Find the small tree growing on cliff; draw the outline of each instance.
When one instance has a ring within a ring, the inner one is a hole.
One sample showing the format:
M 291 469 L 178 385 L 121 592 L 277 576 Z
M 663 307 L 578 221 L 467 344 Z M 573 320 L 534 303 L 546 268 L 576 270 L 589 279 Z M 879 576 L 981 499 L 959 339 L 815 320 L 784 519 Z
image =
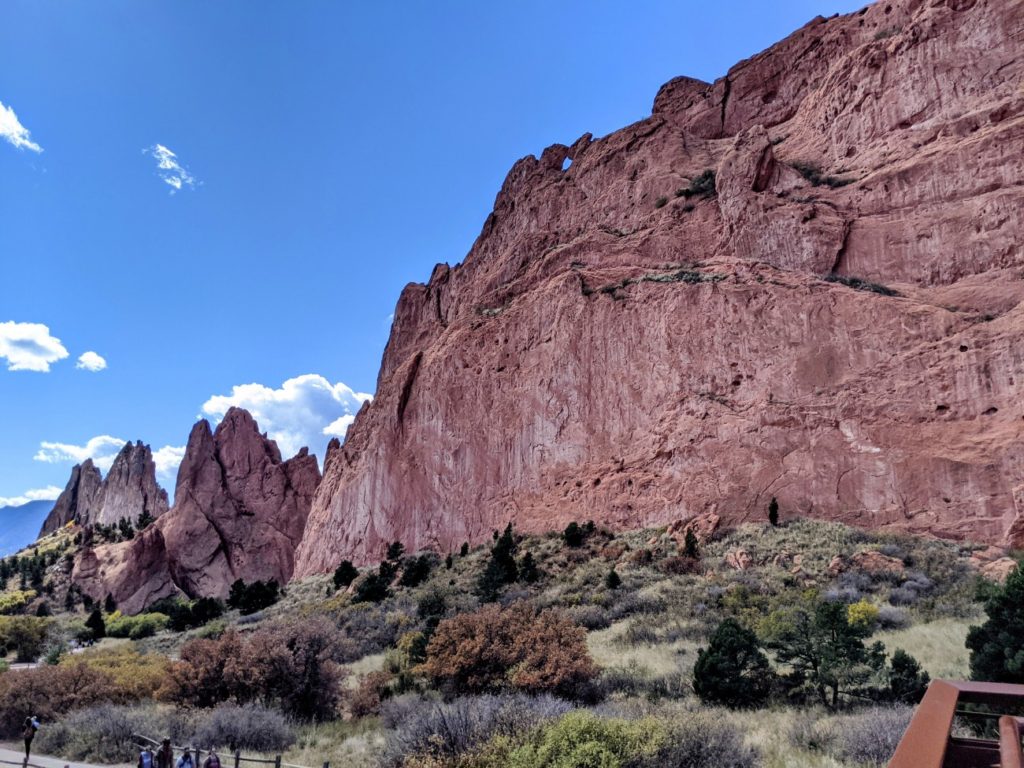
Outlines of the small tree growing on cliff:
M 768 516 L 769 522 L 773 527 L 777 527 L 779 523 L 779 506 L 776 498 L 773 495 L 768 507 Z

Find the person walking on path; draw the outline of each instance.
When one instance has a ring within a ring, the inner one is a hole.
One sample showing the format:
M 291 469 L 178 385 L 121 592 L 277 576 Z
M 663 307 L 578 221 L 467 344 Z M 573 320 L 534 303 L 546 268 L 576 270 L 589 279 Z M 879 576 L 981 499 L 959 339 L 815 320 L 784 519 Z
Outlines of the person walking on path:
M 177 762 L 176 768 L 196 768 L 195 762 L 188 747 L 185 747 L 181 756 Z
M 25 718 L 24 729 L 22 735 L 24 740 L 25 750 L 25 756 L 23 765 L 27 766 L 30 758 L 31 745 L 34 739 L 35 734 L 39 727 L 39 721 L 35 718 L 30 716 Z
M 148 746 L 144 746 L 140 752 L 137 768 L 155 768 L 156 759 L 153 750 Z
M 175 768 L 173 749 L 169 738 L 165 738 L 161 746 L 156 755 L 156 768 Z

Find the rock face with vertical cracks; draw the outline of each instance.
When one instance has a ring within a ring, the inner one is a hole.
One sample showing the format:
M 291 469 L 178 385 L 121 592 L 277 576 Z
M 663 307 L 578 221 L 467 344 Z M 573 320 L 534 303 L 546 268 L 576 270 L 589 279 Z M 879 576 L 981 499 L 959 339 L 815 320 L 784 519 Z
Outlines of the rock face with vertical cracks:
M 44 523 L 40 535 L 46 535 L 71 522 L 86 526 L 98 524 L 115 526 L 121 519 L 128 519 L 134 524 L 140 515 L 147 514 L 155 520 L 168 510 L 167 492 L 157 484 L 155 465 L 150 447 L 140 442 L 128 442 L 119 452 L 105 478 L 101 480 L 100 473 L 90 458 L 73 468 L 68 484 Z
M 373 402 L 362 408 L 343 445 L 332 445 L 297 558 L 297 575 L 328 571 L 343 558 L 374 562 L 389 541 L 448 551 L 514 521 L 521 530 L 544 531 L 589 518 L 618 529 L 663 524 L 703 513 L 717 513 L 725 524 L 764 519 L 772 495 L 786 513 L 998 543 L 1024 544 L 1024 185 L 1024 0 L 888 0 L 846 16 L 814 20 L 785 40 L 736 66 L 716 84 L 680 77 L 661 88 L 650 117 L 597 140 L 587 135 L 514 164 L 474 245 L 461 265 L 438 265 L 427 283 L 407 286 L 398 303 Z
M 75 562 L 72 578 L 85 593 L 98 600 L 111 593 L 124 612 L 137 612 L 156 599 L 173 594 L 225 597 L 234 580 L 252 581 L 273 579 L 284 585 L 293 575 L 295 550 L 301 538 L 320 475 L 316 459 L 304 448 L 294 457 L 284 462 L 275 442 L 260 432 L 249 412 L 233 407 L 213 432 L 205 419 L 194 425 L 178 475 L 173 508 L 129 542 L 86 547 Z

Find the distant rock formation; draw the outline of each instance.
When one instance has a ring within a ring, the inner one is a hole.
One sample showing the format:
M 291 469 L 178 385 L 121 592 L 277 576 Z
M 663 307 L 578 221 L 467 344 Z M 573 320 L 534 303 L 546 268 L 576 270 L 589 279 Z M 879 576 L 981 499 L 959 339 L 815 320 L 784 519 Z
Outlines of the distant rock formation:
M 787 514 L 1024 546 L 1024 69 L 1022 0 L 888 0 L 844 16 L 817 18 L 778 44 L 736 65 L 714 84 L 678 77 L 659 91 L 650 117 L 596 140 L 589 134 L 515 162 L 472 249 L 459 266 L 435 266 L 428 283 L 407 285 L 398 302 L 373 401 L 363 406 L 342 446 L 332 446 L 297 557 L 296 576 L 330 571 L 343 557 L 366 564 L 380 559 L 388 542 L 449 552 L 465 541 L 484 541 L 510 521 L 527 533 L 592 519 L 615 529 L 637 529 L 713 512 L 727 525 L 764 517 L 773 495 Z
M 284 585 L 293 575 L 295 550 L 302 537 L 320 475 L 316 459 L 304 448 L 294 457 L 284 462 L 275 442 L 262 433 L 247 410 L 231 408 L 214 432 L 205 419 L 193 427 L 177 479 L 174 507 L 131 541 L 115 544 L 88 545 L 78 554 L 71 576 L 84 593 L 98 600 L 110 593 L 124 612 L 133 614 L 158 598 L 173 595 L 225 597 L 233 581 L 275 580 Z
M 40 536 L 49 534 L 71 522 L 86 526 L 97 524 L 114 525 L 126 518 L 134 523 L 140 515 L 147 514 L 155 520 L 168 510 L 168 495 L 158 484 L 151 448 L 141 442 L 129 443 L 118 453 L 105 479 L 101 479 L 101 473 L 90 458 L 73 468 L 69 482 L 42 526 Z
M 54 504 L 53 508 L 42 525 L 40 536 L 47 535 L 72 522 L 80 522 L 89 518 L 101 493 L 102 475 L 91 459 L 87 459 L 81 464 L 73 467 L 70 478 L 64 490 Z

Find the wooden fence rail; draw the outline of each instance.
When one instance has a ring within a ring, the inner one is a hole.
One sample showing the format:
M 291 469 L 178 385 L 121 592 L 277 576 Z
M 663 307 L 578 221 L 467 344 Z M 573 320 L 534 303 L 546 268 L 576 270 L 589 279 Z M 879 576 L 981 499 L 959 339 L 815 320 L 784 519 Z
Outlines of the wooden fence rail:
M 235 750 L 232 754 L 234 768 L 241 768 L 241 762 L 268 765 L 273 765 L 277 768 L 309 768 L 309 767 L 286 763 L 282 762 L 282 755 L 278 754 L 272 759 L 248 757 L 242 756 L 239 750 Z M 195 757 L 195 768 L 201 768 L 201 755 L 208 755 L 217 750 L 204 750 L 198 747 L 171 745 L 177 756 L 187 748 Z M 138 749 L 151 748 L 157 748 L 161 747 L 161 742 L 141 734 L 132 734 L 133 742 Z M 330 761 L 324 761 L 321 768 L 330 768 Z M 222 768 L 227 768 L 225 761 L 221 761 Z M 42 767 L 29 765 L 29 768 L 40 768 Z

